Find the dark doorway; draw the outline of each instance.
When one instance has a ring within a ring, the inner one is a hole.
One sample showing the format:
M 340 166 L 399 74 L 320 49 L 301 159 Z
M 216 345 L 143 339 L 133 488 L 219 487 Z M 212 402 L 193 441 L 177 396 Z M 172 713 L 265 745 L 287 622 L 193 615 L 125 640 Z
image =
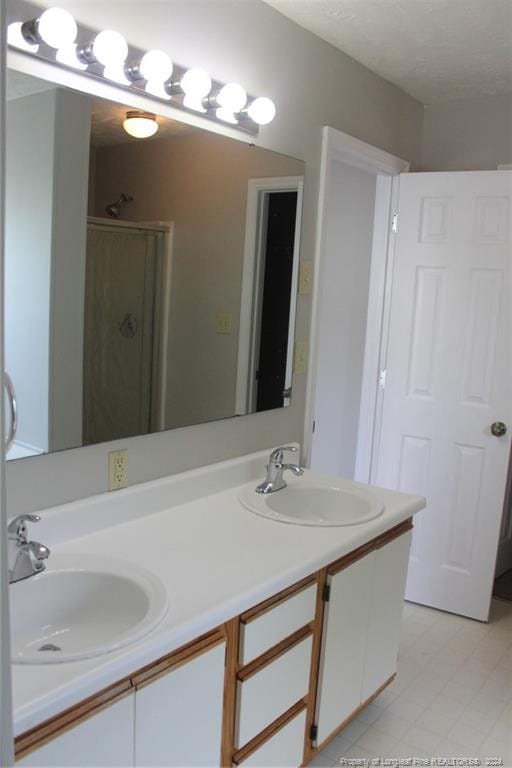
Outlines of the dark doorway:
M 266 194 L 266 228 L 264 254 L 264 270 L 259 351 L 257 371 L 257 394 L 256 411 L 262 411 L 282 407 L 285 396 L 284 392 L 289 334 L 289 325 L 297 203 L 297 191 L 277 191 Z

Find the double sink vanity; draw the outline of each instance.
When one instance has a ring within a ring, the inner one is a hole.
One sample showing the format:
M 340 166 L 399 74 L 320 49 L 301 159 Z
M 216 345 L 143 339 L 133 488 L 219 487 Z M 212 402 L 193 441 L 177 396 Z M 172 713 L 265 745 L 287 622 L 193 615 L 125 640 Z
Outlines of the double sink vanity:
M 413 515 L 424 506 L 424 499 L 321 475 L 284 464 L 282 452 L 262 452 L 40 512 L 39 520 L 18 521 L 21 536 L 37 536 L 49 550 L 45 570 L 11 584 L 13 678 L 17 764 L 45 766 L 304 765 L 394 678 Z M 268 463 L 267 478 L 261 483 L 263 464 Z

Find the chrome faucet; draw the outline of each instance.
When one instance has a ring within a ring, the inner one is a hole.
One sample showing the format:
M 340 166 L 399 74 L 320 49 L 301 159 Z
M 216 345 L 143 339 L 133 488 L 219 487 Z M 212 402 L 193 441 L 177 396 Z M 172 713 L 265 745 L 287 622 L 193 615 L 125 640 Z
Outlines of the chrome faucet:
M 25 514 L 14 518 L 8 526 L 9 560 L 9 584 L 25 579 L 38 573 L 45 569 L 45 560 L 50 556 L 50 550 L 40 543 L 28 540 L 28 533 L 27 522 L 40 522 L 40 516 L 33 514 Z
M 287 483 L 283 478 L 283 471 L 290 470 L 296 476 L 302 476 L 304 471 L 299 465 L 283 463 L 283 455 L 285 451 L 295 452 L 299 449 L 293 446 L 285 446 L 274 449 L 271 453 L 266 467 L 267 471 L 266 479 L 260 484 L 255 489 L 257 493 L 266 494 L 275 492 L 286 487 Z

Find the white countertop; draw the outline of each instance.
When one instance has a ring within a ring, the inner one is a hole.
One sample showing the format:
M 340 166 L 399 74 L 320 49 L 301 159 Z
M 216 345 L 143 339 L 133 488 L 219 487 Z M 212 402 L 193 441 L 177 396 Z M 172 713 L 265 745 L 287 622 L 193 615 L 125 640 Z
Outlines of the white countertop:
M 168 591 L 169 609 L 161 624 L 139 642 L 112 653 L 81 661 L 43 665 L 13 665 L 14 726 L 18 735 L 197 637 L 326 565 L 403 521 L 425 507 L 424 499 L 382 489 L 372 488 L 385 505 L 385 512 L 374 520 L 355 526 L 319 528 L 284 524 L 260 517 L 245 509 L 238 500 L 239 488 L 252 479 L 261 480 L 263 473 L 262 466 L 269 452 L 262 452 L 110 494 L 106 494 L 42 512 L 43 520 L 31 534 L 57 554 L 89 554 L 112 557 L 142 566 L 160 578 Z M 50 555 L 48 569 L 53 568 Z

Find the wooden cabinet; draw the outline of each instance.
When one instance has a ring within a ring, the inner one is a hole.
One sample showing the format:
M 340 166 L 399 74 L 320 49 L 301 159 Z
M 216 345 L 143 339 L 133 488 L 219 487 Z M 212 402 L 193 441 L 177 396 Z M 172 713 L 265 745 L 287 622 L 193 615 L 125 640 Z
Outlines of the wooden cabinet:
M 220 763 L 225 659 L 225 642 L 222 642 L 164 673 L 156 679 L 151 679 L 135 691 L 135 766 L 216 766 Z
M 314 758 L 317 745 L 323 746 L 392 679 L 395 671 L 412 524 L 410 519 L 381 535 L 351 553 L 178 650 L 167 655 L 16 739 L 18 766 L 84 767 L 147 766 L 299 766 Z
M 328 599 L 325 606 L 318 683 L 315 721 L 316 725 L 315 745 L 321 746 L 332 734 L 337 732 L 352 716 L 392 678 L 396 671 L 400 626 L 411 533 L 406 532 L 388 542 L 385 537 L 381 546 L 362 552 L 359 558 L 327 569 Z
M 235 746 L 241 748 L 308 694 L 311 662 L 312 635 L 310 634 L 291 647 L 270 663 L 238 683 L 238 710 Z
M 125 767 L 134 765 L 134 722 L 135 696 L 133 692 L 123 698 L 75 725 L 70 724 L 68 728 L 42 746 L 22 757 L 17 762 L 17 766 L 33 766 L 37 768 L 75 768 L 90 768 L 104 766 Z

